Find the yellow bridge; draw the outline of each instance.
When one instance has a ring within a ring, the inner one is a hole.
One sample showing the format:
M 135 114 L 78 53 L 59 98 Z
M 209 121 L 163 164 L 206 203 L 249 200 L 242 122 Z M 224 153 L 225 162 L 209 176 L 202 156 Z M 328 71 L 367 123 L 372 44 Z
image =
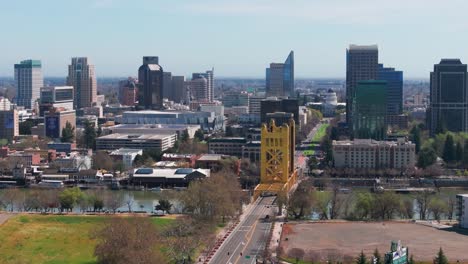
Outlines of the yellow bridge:
M 276 126 L 275 122 L 272 118 L 269 125 L 263 123 L 261 130 L 261 173 L 260 184 L 256 186 L 254 193 L 254 199 L 263 194 L 278 194 L 282 193 L 288 196 L 289 192 L 297 180 L 297 172 L 294 161 L 295 153 L 295 124 L 293 119 L 289 120 L 289 123 L 281 126 Z

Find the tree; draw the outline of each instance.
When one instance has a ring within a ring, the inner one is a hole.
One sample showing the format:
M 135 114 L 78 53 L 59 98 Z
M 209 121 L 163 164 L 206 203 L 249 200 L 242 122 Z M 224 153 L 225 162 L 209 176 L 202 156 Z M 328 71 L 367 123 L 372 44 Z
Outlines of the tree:
M 437 159 L 437 155 L 435 150 L 431 147 L 424 147 L 426 148 L 422 148 L 418 155 L 418 167 L 422 168 L 426 168 L 430 166 L 435 163 Z
M 463 148 L 460 142 L 457 142 L 456 144 L 455 155 L 455 159 L 457 162 L 461 162 L 463 159 Z
M 449 263 L 447 257 L 445 256 L 443 251 L 441 247 L 438 252 L 437 255 L 434 259 L 433 263 L 436 264 L 447 264 Z
M 195 139 L 199 141 L 203 141 L 204 139 L 204 134 L 202 130 L 200 129 L 199 129 L 195 132 L 194 137 Z
M 114 162 L 110 156 L 109 154 L 108 154 L 104 151 L 97 151 L 95 155 L 93 157 L 93 169 L 100 170 L 98 169 L 102 169 L 108 171 L 109 171 L 113 170 L 114 166 Z
M 94 251 L 94 255 L 97 259 L 98 263 L 107 264 L 152 264 L 156 260 L 160 263 L 167 263 L 157 247 L 157 243 L 159 240 L 159 236 L 155 227 L 148 218 L 138 218 L 138 220 L 134 218 L 129 219 L 117 217 L 113 217 L 104 227 L 91 237 L 98 241 Z
M 383 261 L 381 256 L 377 248 L 375 248 L 373 255 L 373 260 L 375 260 L 371 263 L 376 264 L 383 264 Z
M 295 259 L 296 263 L 299 263 L 299 261 L 303 260 L 305 253 L 305 251 L 303 249 L 299 248 L 293 248 L 288 251 L 288 256 L 294 259 Z
M 408 262 L 408 264 L 416 264 L 416 261 L 415 263 L 414 258 L 412 254 Z
M 431 212 L 433 215 L 435 220 L 440 221 L 442 215 L 446 213 L 448 209 L 446 203 L 442 200 L 439 198 L 435 198 L 431 200 L 428 206 L 429 212 Z
M 20 135 L 31 135 L 31 129 L 34 125 L 34 122 L 30 120 L 26 120 L 26 121 L 19 123 L 19 131 Z
M 373 207 L 374 202 L 374 198 L 372 194 L 368 192 L 357 193 L 356 200 L 355 209 L 356 215 L 358 219 L 363 220 L 368 219 L 371 215 Z
M 85 147 L 89 149 L 90 148 L 94 149 L 96 148 L 95 144 L 96 136 L 96 130 L 93 124 L 87 120 L 86 119 L 84 125 L 83 142 L 85 146 Z
M 71 123 L 67 121 L 65 126 L 62 130 L 62 133 L 61 142 L 69 142 L 69 143 L 73 142 L 75 135 L 74 136 L 75 131 L 75 127 L 73 127 Z
M 124 204 L 124 197 L 122 193 L 120 192 L 110 191 L 105 194 L 104 197 L 103 202 L 104 200 L 104 206 L 113 213 L 115 214 L 118 208 L 122 207 Z
M 468 140 L 465 140 L 464 143 L 463 155 L 462 159 L 462 163 L 464 168 L 468 168 Z
M 419 213 L 419 218 L 422 220 L 426 220 L 426 218 L 428 211 L 428 207 L 433 195 L 434 194 L 430 191 L 426 191 L 428 190 L 420 192 L 415 196 L 415 199 L 416 203 Z
M 188 141 L 190 137 L 188 131 L 186 130 L 184 130 L 181 135 L 181 138 L 180 138 L 182 142 L 186 142 Z
M 310 181 L 303 181 L 297 188 L 295 192 L 292 195 L 289 200 L 288 210 L 288 214 L 292 216 L 295 220 L 300 219 L 311 214 L 313 203 L 313 187 Z
M 402 200 L 402 204 L 401 213 L 402 218 L 407 219 L 413 219 L 414 215 L 414 211 L 413 198 L 411 197 L 412 198 L 407 198 Z
M 421 146 L 421 132 L 418 126 L 414 126 L 411 131 L 411 138 L 415 146 L 416 153 L 419 153 Z
M 442 156 L 445 162 L 451 162 L 455 161 L 456 156 L 455 149 L 455 145 L 453 136 L 450 133 L 446 135 L 446 137 L 443 151 L 443 155 Z
M 368 263 L 365 255 L 362 250 L 360 254 L 357 258 L 355 263 L 358 264 L 366 264 Z
M 59 198 L 60 206 L 61 211 L 65 210 L 68 211 L 72 211 L 75 206 L 81 198 L 82 198 L 83 194 L 79 188 L 75 187 L 76 188 L 70 188 L 66 189 L 59 194 Z
M 164 212 L 162 213 L 167 213 L 169 214 L 171 209 L 173 205 L 171 204 L 169 200 L 163 199 L 162 199 L 158 201 L 158 205 L 155 206 L 155 210 L 162 211 Z
M 335 219 L 339 218 L 340 212 L 341 212 L 341 208 L 345 199 L 342 194 L 340 194 L 338 186 L 334 186 L 331 193 L 330 206 L 329 212 L 330 214 L 330 219 Z
M 396 212 L 398 212 L 400 208 L 400 198 L 396 193 L 392 192 L 385 192 L 380 194 L 376 194 L 374 200 L 374 212 L 373 214 L 375 219 L 388 220 L 392 219 Z

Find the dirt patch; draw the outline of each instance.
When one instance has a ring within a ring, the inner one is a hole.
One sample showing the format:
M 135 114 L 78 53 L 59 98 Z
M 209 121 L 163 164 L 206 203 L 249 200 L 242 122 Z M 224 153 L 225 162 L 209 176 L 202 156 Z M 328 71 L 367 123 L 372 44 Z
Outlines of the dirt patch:
M 13 216 L 12 214 L 0 213 L 0 226 L 6 222 L 9 218 Z
M 280 247 L 280 252 L 286 256 L 291 249 L 299 248 L 305 251 L 305 260 L 314 261 L 325 261 L 331 258 L 345 261 L 350 258 L 355 257 L 363 250 L 366 255 L 370 256 L 376 247 L 382 254 L 388 252 L 391 240 L 401 240 L 403 245 L 408 247 L 410 254 L 414 255 L 415 260 L 420 261 L 431 261 L 441 246 L 448 258 L 452 262 L 468 263 L 468 232 L 453 229 L 447 230 L 439 230 L 434 228 L 411 223 L 388 222 L 382 223 L 347 222 L 337 223 L 318 223 L 307 223 L 287 224 L 282 227 L 288 231 L 288 235 L 283 235 Z

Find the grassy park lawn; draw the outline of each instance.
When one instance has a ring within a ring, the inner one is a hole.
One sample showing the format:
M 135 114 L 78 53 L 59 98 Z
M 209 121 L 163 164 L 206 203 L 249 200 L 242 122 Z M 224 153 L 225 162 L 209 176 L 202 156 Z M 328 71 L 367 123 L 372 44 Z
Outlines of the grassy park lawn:
M 329 124 L 322 124 L 318 129 L 317 131 L 312 139 L 312 141 L 316 141 L 320 142 L 322 139 L 326 134 L 326 129 L 328 128 Z M 306 150 L 303 152 L 305 156 L 313 156 L 315 153 L 315 148 L 316 144 L 311 142 L 310 147 L 312 149 Z
M 93 231 L 99 229 L 109 217 L 107 216 L 69 216 L 39 215 L 19 215 L 10 219 L 0 227 L 0 263 L 81 263 L 96 263 L 93 254 L 95 243 L 89 236 Z M 157 218 L 151 218 L 155 225 L 162 226 L 168 225 L 173 219 Z

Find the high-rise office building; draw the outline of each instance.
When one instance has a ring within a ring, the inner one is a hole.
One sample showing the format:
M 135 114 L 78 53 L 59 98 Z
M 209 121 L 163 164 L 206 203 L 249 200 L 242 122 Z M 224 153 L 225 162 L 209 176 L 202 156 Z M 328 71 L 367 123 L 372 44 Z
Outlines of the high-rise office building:
M 260 108 L 261 123 L 267 123 L 269 122 L 267 114 L 277 112 L 292 113 L 295 123 L 299 126 L 299 108 L 297 99 L 281 99 L 273 97 L 261 101 Z
M 139 68 L 138 72 L 139 90 L 139 106 L 145 109 L 162 109 L 163 105 L 163 68 L 159 65 L 159 61 L 158 57 L 143 57 L 143 65 Z
M 294 91 L 294 53 L 292 50 L 284 63 L 271 63 L 269 68 L 266 69 L 266 90 L 267 96 L 281 96 L 279 97 L 287 96 L 291 97 L 295 96 Z
M 185 77 L 183 76 L 172 76 L 172 83 L 171 100 L 177 103 L 187 101 L 187 89 L 185 83 Z
M 91 64 L 87 57 L 76 57 L 72 58 L 72 62 L 68 69 L 67 86 L 73 86 L 74 90 L 74 108 L 77 109 L 93 106 L 97 101 L 97 82 L 95 72 L 95 66 Z
M 387 115 L 398 115 L 402 114 L 403 110 L 403 71 L 398 71 L 393 68 L 388 68 L 383 66 L 383 64 L 378 64 L 378 79 L 387 81 Z
M 214 68 L 211 70 L 207 71 L 204 73 L 193 73 L 192 76 L 192 80 L 195 80 L 201 78 L 205 78 L 207 82 L 207 88 L 205 98 L 204 100 L 211 102 L 213 101 L 214 97 Z
M 196 76 L 198 77 L 194 78 L 189 82 L 190 96 L 191 101 L 205 102 L 209 102 L 209 81 L 203 76 Z
M 352 129 L 354 138 L 382 140 L 386 138 L 386 107 L 387 101 L 386 97 L 387 85 L 386 81 L 378 80 L 368 80 L 366 81 L 359 81 L 353 91 L 354 93 L 352 104 L 352 109 L 353 113 L 352 120 L 353 127 Z
M 119 84 L 119 102 L 123 105 L 130 106 L 134 106 L 137 101 L 138 93 L 138 87 L 137 89 L 138 81 L 134 78 L 130 77 L 126 80 L 120 81 Z
M 55 139 L 60 138 L 62 135 L 63 128 L 65 128 L 67 123 L 70 123 L 72 127 L 76 129 L 76 114 L 75 110 L 66 110 L 62 108 L 52 108 L 51 110 L 45 113 L 44 121 L 45 125 L 45 135 L 50 138 Z M 77 130 L 75 129 L 75 134 Z
M 378 49 L 377 45 L 370 45 L 366 46 L 358 45 L 350 45 L 346 53 L 346 114 L 348 126 L 351 130 L 353 127 L 352 123 L 353 117 L 352 106 L 354 91 L 359 81 L 368 80 L 376 80 L 378 77 Z
M 171 99 L 172 81 L 172 73 L 170 72 L 163 72 L 163 98 L 169 99 L 169 100 Z
M 51 86 L 49 87 L 45 87 L 41 88 L 41 92 L 39 108 L 39 115 L 44 117 L 44 113 L 52 108 L 62 108 L 66 110 L 73 110 L 74 94 L 74 90 L 72 86 Z
M 19 136 L 19 117 L 18 112 L 15 108 L 11 110 L 0 110 L 0 139 L 8 139 L 6 140 L 11 141 L 17 136 Z
M 435 134 L 446 130 L 456 132 L 468 132 L 468 101 L 467 78 L 467 65 L 462 63 L 459 59 L 442 59 L 439 64 L 434 64 L 434 71 L 430 73 L 430 105 L 428 119 L 431 134 Z
M 40 93 L 40 89 L 43 85 L 43 78 L 40 60 L 24 60 L 19 63 L 14 65 L 14 70 L 16 89 L 17 92 L 16 97 L 16 102 L 18 106 L 23 106 L 27 109 L 33 109 L 35 102 L 39 99 Z

